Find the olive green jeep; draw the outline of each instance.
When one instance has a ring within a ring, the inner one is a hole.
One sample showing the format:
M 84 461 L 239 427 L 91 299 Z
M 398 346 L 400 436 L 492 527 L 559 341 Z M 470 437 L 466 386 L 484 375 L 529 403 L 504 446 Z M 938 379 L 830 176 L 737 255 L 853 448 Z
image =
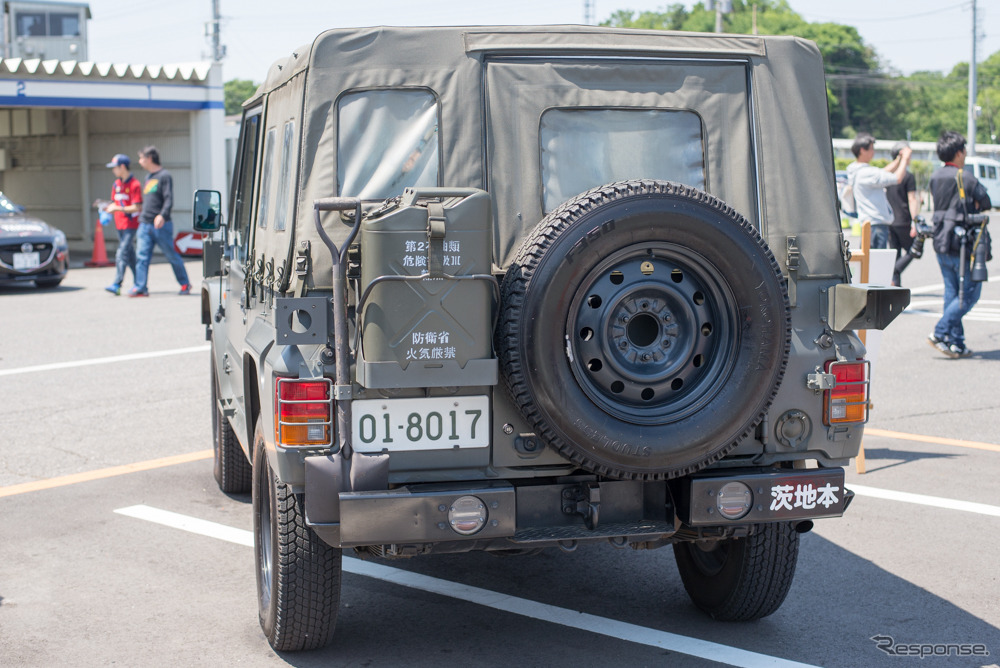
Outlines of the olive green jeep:
M 800 534 L 819 518 L 841 516 L 851 500 L 842 469 L 858 451 L 869 409 L 869 366 L 855 329 L 884 327 L 909 302 L 908 290 L 850 285 L 847 252 L 839 223 L 822 62 L 815 45 L 798 38 L 552 27 L 376 28 L 330 31 L 275 65 L 245 107 L 226 217 L 217 191 L 195 193 L 195 229 L 220 232 L 205 246 L 202 316 L 210 342 L 216 480 L 224 492 L 252 492 L 260 622 L 275 650 L 319 647 L 332 639 L 339 603 L 342 551 L 348 547 L 364 558 L 390 558 L 481 550 L 525 554 L 597 541 L 643 550 L 672 545 L 684 585 L 696 605 L 718 620 L 752 620 L 778 609 L 793 579 Z

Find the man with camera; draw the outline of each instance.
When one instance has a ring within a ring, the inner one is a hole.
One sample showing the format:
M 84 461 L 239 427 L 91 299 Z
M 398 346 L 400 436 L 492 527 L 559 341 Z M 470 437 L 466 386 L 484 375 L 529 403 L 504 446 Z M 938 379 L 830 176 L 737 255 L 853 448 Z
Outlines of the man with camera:
M 937 143 L 937 155 L 944 165 L 933 173 L 930 182 L 930 189 L 934 205 L 933 222 L 933 246 L 936 253 L 944 284 L 944 304 L 943 315 L 928 338 L 931 345 L 947 356 L 954 359 L 971 356 L 972 351 L 966 347 L 962 319 L 980 298 L 982 281 L 986 279 L 985 262 L 989 254 L 989 238 L 986 229 L 987 217 L 976 212 L 990 209 L 992 204 L 985 188 L 971 173 L 964 171 L 966 152 L 966 140 L 959 132 L 943 131 Z M 971 266 L 974 260 L 976 264 L 976 272 Z

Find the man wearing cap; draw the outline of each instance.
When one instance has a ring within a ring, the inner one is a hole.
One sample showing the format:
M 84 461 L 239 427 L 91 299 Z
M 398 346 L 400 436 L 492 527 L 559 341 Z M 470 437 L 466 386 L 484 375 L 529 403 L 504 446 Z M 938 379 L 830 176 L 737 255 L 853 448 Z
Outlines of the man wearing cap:
M 135 243 L 139 222 L 138 214 L 142 203 L 142 188 L 140 182 L 130 174 L 130 158 L 123 154 L 116 154 L 106 166 L 111 169 L 116 178 L 111 190 L 111 204 L 106 207 L 106 211 L 113 214 L 119 241 L 115 257 L 116 271 L 114 282 L 104 289 L 115 295 L 119 295 L 124 280 L 126 267 L 132 270 L 134 282 L 136 277 L 136 252 Z

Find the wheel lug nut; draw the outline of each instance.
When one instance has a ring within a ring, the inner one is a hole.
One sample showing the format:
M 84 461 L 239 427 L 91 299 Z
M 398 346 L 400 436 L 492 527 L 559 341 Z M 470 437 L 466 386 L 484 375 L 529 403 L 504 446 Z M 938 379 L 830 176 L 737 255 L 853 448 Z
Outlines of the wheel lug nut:
M 663 314 L 662 318 L 664 322 L 671 322 L 672 318 L 670 314 L 666 313 L 667 314 Z
M 670 341 L 665 339 L 665 340 L 662 341 L 662 347 L 665 348 L 669 348 L 671 344 Z
M 619 344 L 619 348 L 622 350 L 626 350 L 628 347 L 628 343 L 626 340 L 622 340 Z
M 651 360 L 653 356 L 649 353 L 644 353 L 641 357 L 642 361 L 647 362 Z
M 626 314 L 624 314 L 620 316 L 620 321 L 623 323 L 627 323 L 629 320 L 629 316 Z

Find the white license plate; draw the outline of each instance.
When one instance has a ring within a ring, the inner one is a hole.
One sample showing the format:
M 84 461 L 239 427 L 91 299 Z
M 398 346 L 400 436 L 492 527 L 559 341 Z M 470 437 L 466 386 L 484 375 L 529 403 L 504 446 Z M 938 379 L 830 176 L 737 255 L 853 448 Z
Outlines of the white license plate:
M 13 253 L 13 265 L 14 269 L 23 271 L 37 268 L 40 264 L 40 252 L 30 252 L 26 253 Z
M 362 400 L 352 401 L 352 445 L 354 450 L 364 453 L 465 448 L 488 447 L 490 440 L 489 434 L 490 428 L 489 401 L 488 396 L 461 396 L 463 397 Z

